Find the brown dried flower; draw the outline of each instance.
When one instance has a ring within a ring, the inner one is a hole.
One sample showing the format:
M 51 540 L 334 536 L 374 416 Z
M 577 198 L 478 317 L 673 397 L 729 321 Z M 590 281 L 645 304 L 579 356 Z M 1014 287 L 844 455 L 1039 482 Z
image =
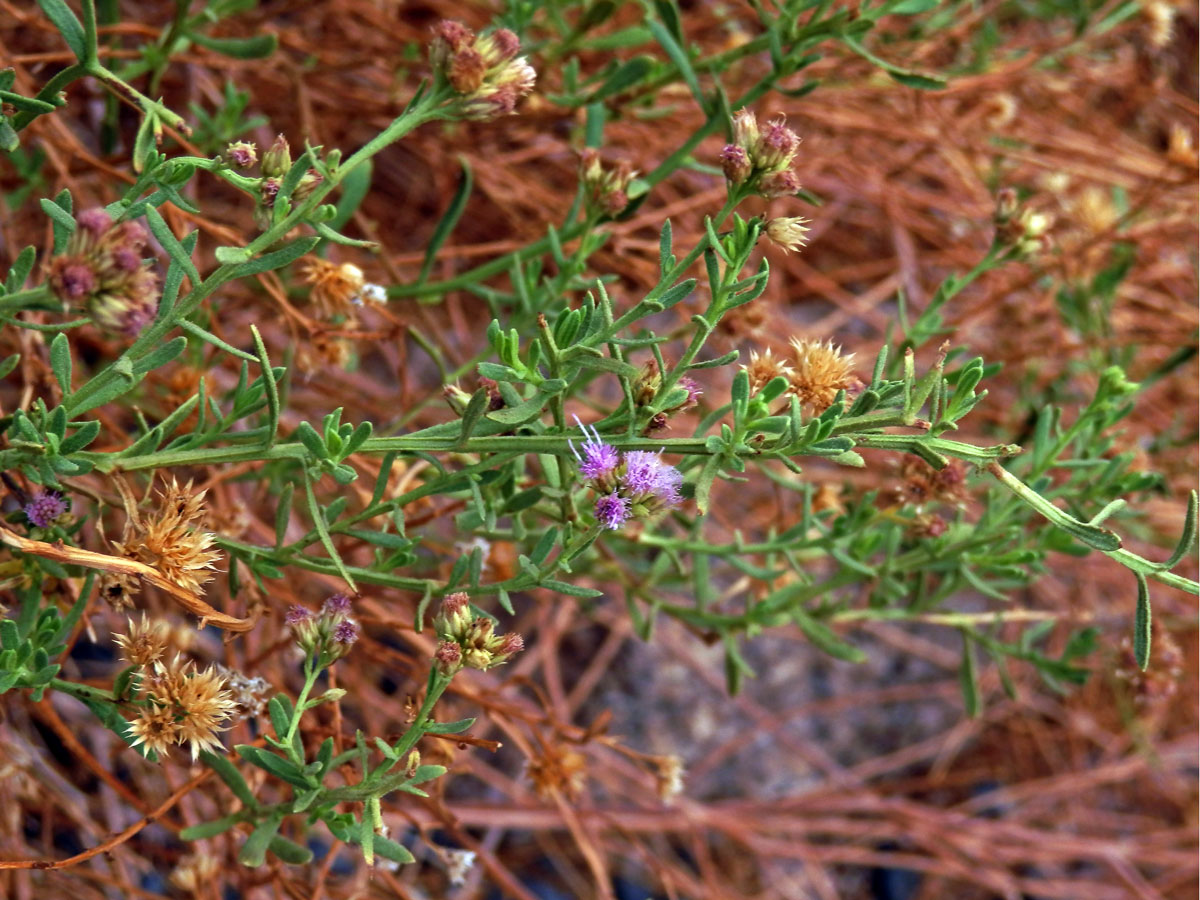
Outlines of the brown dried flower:
M 131 664 L 143 667 L 151 666 L 163 658 L 171 641 L 171 626 L 166 621 L 158 619 L 149 620 L 143 611 L 140 623 L 130 618 L 127 633 L 115 635 L 114 640 L 121 649 L 121 657 Z
M 301 274 L 312 287 L 310 297 L 324 318 L 330 318 L 337 315 L 352 316 L 354 306 L 361 304 L 361 296 L 366 284 L 364 273 L 358 266 L 350 263 L 337 264 L 318 258 L 308 259 Z
M 751 393 L 755 393 L 776 377 L 783 376 L 790 380 L 793 374 L 792 368 L 779 359 L 773 357 L 772 352 L 769 348 L 760 353 L 751 349 L 749 365 L 742 367 L 749 375 Z
M 191 663 L 177 656 L 168 664 L 158 663 L 153 675 L 144 686 L 149 703 L 129 726 L 136 739 L 134 744 L 143 743 L 162 757 L 172 744 L 189 745 L 194 760 L 202 750 L 210 751 L 221 747 L 217 734 L 225 729 L 223 725 L 236 709 L 237 702 L 226 688 L 226 677 L 213 667 L 197 673 Z
M 840 347 L 828 342 L 812 341 L 794 338 L 791 342 L 794 355 L 794 365 L 789 377 L 790 385 L 789 389 L 802 403 L 811 407 L 814 413 L 820 414 L 833 403 L 838 391 L 849 388 L 855 379 L 852 370 L 854 354 L 843 356 Z
M 127 517 L 121 540 L 112 542 L 117 554 L 156 568 L 168 580 L 193 594 L 200 595 L 205 584 L 213 578 L 211 571 L 220 556 L 219 551 L 211 549 L 215 536 L 198 528 L 205 515 L 203 500 L 206 492 L 192 493 L 192 482 L 181 488 L 173 478 L 171 484 L 159 494 L 158 510 L 143 517 L 130 497 L 125 496 Z M 129 604 L 129 596 L 136 592 L 138 585 L 131 576 L 107 576 L 101 589 L 117 609 Z
M 537 794 L 545 799 L 552 799 L 556 793 L 573 800 L 579 796 L 586 781 L 586 758 L 579 752 L 562 744 L 543 747 L 541 754 L 528 760 L 526 768 L 526 773 L 530 779 Z
M 179 730 L 174 711 L 170 706 L 161 706 L 151 701 L 136 718 L 130 722 L 129 733 L 135 739 L 131 742 L 135 747 L 139 744 L 145 744 L 146 749 L 153 752 L 161 758 L 167 755 L 170 747 L 177 742 Z
M 220 869 L 220 864 L 216 857 L 202 851 L 197 851 L 182 857 L 169 877 L 170 884 L 182 890 L 198 895 L 205 886 L 212 881 Z

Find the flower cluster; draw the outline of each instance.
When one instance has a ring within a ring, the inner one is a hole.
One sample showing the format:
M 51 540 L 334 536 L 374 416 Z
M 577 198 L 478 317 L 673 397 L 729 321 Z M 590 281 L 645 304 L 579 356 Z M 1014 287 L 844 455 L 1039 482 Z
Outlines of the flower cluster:
M 160 292 L 157 276 L 144 264 L 143 254 L 147 241 L 146 231 L 139 224 L 129 221 L 114 224 L 108 214 L 101 208 L 82 211 L 76 218 L 77 227 L 68 242 L 65 252 L 54 257 L 49 264 L 48 285 L 65 306 L 72 306 L 86 313 L 102 329 L 127 338 L 134 338 L 156 317 Z
M 30 523 L 40 528 L 47 528 L 69 510 L 69 504 L 61 493 L 50 490 L 38 492 L 24 504 L 23 509 L 26 517 Z
M 857 382 L 853 372 L 855 354 L 843 355 L 840 347 L 829 341 L 825 342 L 791 338 L 793 357 L 790 362 L 774 357 L 769 348 L 760 355 L 757 351 L 751 351 L 749 365 L 742 367 L 749 375 L 751 392 L 758 392 L 777 376 L 788 379 L 787 393 L 796 396 L 803 406 L 807 406 L 816 414 L 823 412 L 832 404 L 839 391 L 851 389 Z
M 600 439 L 595 429 L 590 433 L 580 424 L 587 438 L 582 445 L 582 453 L 572 443 L 572 450 L 577 459 L 579 473 L 599 495 L 594 508 L 595 520 L 606 529 L 618 530 L 631 518 L 649 516 L 661 510 L 677 506 L 684 500 L 680 491 L 683 479 L 679 471 L 661 460 L 661 452 L 641 451 L 620 452 Z
M 533 90 L 536 74 L 524 57 L 518 56 L 520 50 L 519 39 L 511 30 L 501 28 L 481 37 L 459 22 L 444 20 L 436 26 L 434 38 L 430 46 L 431 63 L 438 78 L 443 80 L 460 96 L 453 108 L 462 118 L 481 120 L 514 113 L 518 102 Z
M 226 686 L 226 678 L 213 667 L 201 672 L 196 671 L 192 663 L 177 655 L 170 664 L 164 664 L 155 654 L 165 643 L 160 632 L 147 631 L 144 626 L 142 635 L 117 639 L 128 656 L 144 658 L 146 654 L 129 648 L 139 643 L 154 659 L 153 663 L 137 663 L 145 670 L 141 688 L 143 705 L 138 716 L 129 722 L 129 733 L 135 746 L 142 744 L 162 758 L 173 745 L 189 745 L 194 760 L 201 751 L 211 751 L 221 746 L 216 734 L 227 729 L 226 723 L 237 706 Z
M 602 164 L 599 153 L 594 148 L 587 148 L 581 152 L 580 167 L 580 177 L 584 184 L 586 201 L 590 212 L 595 215 L 616 216 L 624 210 L 629 201 L 627 190 L 636 174 L 628 160 L 621 160 L 615 168 L 607 168 Z
M 346 655 L 361 633 L 360 625 L 351 615 L 352 602 L 348 596 L 339 593 L 328 598 L 316 614 L 301 605 L 291 606 L 285 617 L 285 622 L 292 630 L 298 645 L 308 659 L 316 656 L 318 668 L 322 668 Z
M 435 653 L 435 664 L 440 674 L 450 677 L 463 667 L 485 670 L 504 663 L 525 647 L 521 636 L 515 632 L 499 635 L 494 632 L 495 623 L 491 618 L 476 615 L 465 592 L 457 592 L 444 597 L 442 609 L 434 623 L 440 642 Z
M 258 205 L 256 211 L 256 220 L 264 227 L 271 221 L 270 211 L 274 208 L 276 199 L 286 175 L 292 167 L 293 162 L 288 141 L 280 133 L 261 159 L 261 176 L 258 180 Z M 248 168 L 253 165 L 257 157 L 255 145 L 247 142 L 234 142 L 227 146 L 224 157 L 227 161 L 241 168 Z M 293 202 L 298 203 L 308 198 L 325 179 L 316 169 L 310 167 L 300 178 L 290 196 Z
M 743 108 L 733 116 L 733 142 L 725 146 L 720 155 L 721 166 L 729 183 L 768 198 L 794 195 L 800 188 L 799 180 L 791 169 L 800 141 L 799 136 L 785 125 L 782 118 L 773 120 L 760 128 L 753 113 Z

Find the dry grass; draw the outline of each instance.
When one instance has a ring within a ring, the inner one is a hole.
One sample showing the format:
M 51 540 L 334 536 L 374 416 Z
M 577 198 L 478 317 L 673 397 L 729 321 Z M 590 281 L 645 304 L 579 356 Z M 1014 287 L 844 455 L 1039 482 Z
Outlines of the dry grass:
M 384 808 L 394 834 L 413 824 L 433 843 L 475 850 L 479 861 L 463 887 L 446 891 L 445 867 L 430 858 L 396 873 L 367 870 L 345 850 L 309 867 L 239 868 L 228 836 L 206 844 L 220 864 L 200 898 L 503 897 L 612 897 L 614 875 L 660 897 L 699 898 L 1188 898 L 1196 895 L 1196 603 L 1190 596 L 1158 593 L 1159 626 L 1182 646 L 1183 675 L 1162 698 L 1136 706 L 1117 651 L 1098 653 L 1088 687 L 1060 698 L 1018 671 L 1019 700 L 1004 700 L 995 671 L 985 671 L 986 715 L 972 722 L 958 713 L 957 656 L 927 630 L 872 624 L 858 633 L 882 659 L 909 658 L 916 669 L 901 678 L 881 664 L 858 676 L 837 663 L 827 696 L 813 688 L 814 652 L 785 628 L 766 651 L 777 670 L 740 698 L 723 696 L 719 663 L 697 634 L 663 626 L 652 647 L 640 646 L 619 603 L 583 615 L 576 603 L 548 596 L 524 605 L 514 626 L 532 647 L 510 667 L 455 680 L 444 718 L 480 714 L 474 745 L 425 741 L 424 756 L 452 765 L 444 792 Z M 1095 376 L 1073 362 L 1112 348 L 1136 347 L 1131 378 L 1145 378 L 1196 333 L 1196 163 L 1167 157 L 1172 126 L 1196 135 L 1196 11 L 1186 10 L 1169 47 L 1155 50 L 1141 17 L 1074 48 L 1049 70 L 1037 62 L 1072 44 L 1065 30 L 1024 19 L 1006 25 L 995 65 L 934 95 L 897 88 L 857 58 L 832 51 L 814 70 L 826 85 L 800 101 L 772 97 L 761 112 L 783 112 L 804 138 L 797 171 L 822 198 L 805 251 L 772 255 L 772 287 L 718 337 L 726 346 L 786 353 L 789 337 L 831 338 L 869 361 L 895 319 L 898 289 L 919 310 L 945 274 L 973 266 L 990 241 L 991 179 L 1036 189 L 1036 205 L 1055 215 L 1057 249 L 1046 272 L 1016 265 L 988 277 L 948 310 L 960 342 L 1004 366 L 966 439 L 1021 435 L 1032 400 L 1053 387 L 1059 403 L 1078 404 Z M 173 837 L 181 828 L 229 811 L 226 789 L 176 760 L 160 768 L 136 759 L 64 696 L 35 703 L 7 694 L 0 711 L 0 896 L 14 900 L 160 896 L 188 848 Z M 424 128 L 377 158 L 373 188 L 353 227 L 383 244 L 380 256 L 341 252 L 382 283 L 411 281 L 465 156 L 477 174 L 474 196 L 434 275 L 439 278 L 543 236 L 546 223 L 561 220 L 575 188 L 574 117 L 536 97 L 518 117 L 496 123 Z M 401 49 L 448 12 L 483 23 L 487 11 L 444 2 L 267 2 L 235 27 L 278 32 L 281 49 L 271 60 L 236 64 L 192 47 L 162 86 L 171 108 L 212 107 L 230 77 L 291 141 L 355 149 L 396 115 L 416 75 L 397 76 Z M 302 296 L 272 276 L 216 298 L 213 330 L 234 342 L 257 322 L 275 359 L 293 351 L 298 365 L 285 428 L 345 405 L 345 420 L 418 425 L 445 420 L 438 373 L 406 333 L 434 335 L 452 368 L 480 351 L 483 306 L 468 294 L 367 312 L 353 334 L 324 324 Z M 308 738 L 399 732 L 433 644 L 411 628 L 416 597 L 372 589 L 359 605 L 367 635 L 335 677 L 350 693 Z M 592 261 L 592 271 L 616 274 L 619 303 L 657 279 L 657 226 L 669 215 L 681 243 L 723 202 L 723 185 L 709 175 L 684 171 L 664 183 Z M 98 93 L 80 84 L 64 111 L 38 121 L 25 142 L 46 152 L 44 196 L 69 186 L 81 207 L 110 200 L 129 176 L 124 144 L 106 157 L 96 143 Z M 1175 433 L 1147 462 L 1168 475 L 1175 499 L 1196 482 L 1196 359 L 1148 389 L 1121 440 L 1129 448 Z M 1017 604 L 1090 616 L 1114 647 L 1132 617 L 1132 582 L 1114 562 L 1055 558 L 1053 571 Z M 296 690 L 279 617 L 290 602 L 317 600 L 340 585 L 308 574 L 271 583 L 261 626 L 229 643 L 200 634 L 196 654 Z M 1136 254 L 1104 336 L 1080 336 L 1062 324 L 1046 274 L 1077 278 L 1097 271 L 1116 233 Z M 273 541 L 273 508 L 243 466 L 180 472 L 210 492 L 215 530 L 253 542 Z M 667 93 L 662 118 L 611 122 L 608 152 L 648 171 L 700 120 L 686 93 Z M 32 4 L 0 2 L 0 45 L 27 94 L 66 57 Z M 194 181 L 203 219 L 163 209 L 172 225 L 200 228 L 202 253 L 254 233 L 248 203 L 210 180 Z M 5 331 L 0 356 L 22 351 L 22 366 L 0 386 L 5 411 L 52 390 L 43 337 Z M 886 46 L 888 55 L 934 69 L 962 59 L 970 30 L 1000 7 L 988 1 L 935 40 Z M 227 388 L 237 379 L 229 363 L 163 369 L 142 401 L 154 415 L 187 396 L 200 372 Z M 408 524 L 437 558 L 453 559 L 452 504 L 433 498 L 406 509 Z M 710 48 L 735 41 L 753 16 L 695 4 L 684 16 L 689 37 Z M 0 262 L 27 243 L 49 246 L 48 220 L 29 202 L 0 216 Z M 771 493 L 747 501 L 726 492 L 713 515 L 729 529 L 790 514 Z M 684 796 L 671 808 L 658 803 L 651 754 L 680 754 L 691 769 Z M 1150 503 L 1140 553 L 1166 555 L 1149 541 L 1179 531 L 1180 502 Z M 587 773 L 574 798 L 570 772 L 539 796 L 522 773 L 527 757 Z M 169 18 L 169 2 L 129 4 L 128 32 L 150 34 Z M 69 675 L 106 684 L 120 664 L 77 653 Z M 106 533 L 118 534 L 120 501 L 108 483 L 82 480 L 107 506 Z M 88 617 L 102 647 L 122 619 L 94 604 Z M 359 364 L 350 370 L 328 365 L 321 354 L 348 337 Z M 129 412 L 101 411 L 111 448 L 124 445 Z M 730 86 L 753 78 L 763 61 L 751 59 L 725 75 Z M 1114 218 L 1102 203 L 1115 186 L 1128 198 L 1128 211 Z M 498 544 L 488 562 L 502 575 L 516 553 Z M 82 351 L 106 358 L 116 349 L 91 333 Z M 773 201 L 773 213 L 796 215 L 795 202 Z M 225 743 L 253 740 L 243 723 Z M 11 170 L 0 167 L 0 186 L 15 189 Z M 554 70 L 542 73 L 542 91 L 556 87 Z M 714 138 L 698 154 L 711 160 L 720 144 Z

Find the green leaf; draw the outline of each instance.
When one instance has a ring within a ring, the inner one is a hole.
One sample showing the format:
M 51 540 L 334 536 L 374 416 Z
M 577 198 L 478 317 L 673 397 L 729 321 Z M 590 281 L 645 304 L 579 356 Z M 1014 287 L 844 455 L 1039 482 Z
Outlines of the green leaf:
M 244 815 L 241 811 L 215 820 L 187 827 L 179 831 L 179 839 L 186 841 L 193 841 L 211 838 L 223 833 L 244 820 Z
M 427 733 L 438 734 L 454 734 L 463 732 L 473 726 L 476 720 L 475 718 L 467 718 L 455 721 L 443 723 L 437 722 L 429 722 L 425 725 L 423 730 Z
M 239 851 L 238 858 L 239 862 L 248 867 L 255 868 L 264 864 L 267 851 L 276 837 L 283 818 L 282 813 L 277 813 L 259 824 Z
M 248 785 L 240 773 L 230 760 L 222 755 L 203 751 L 200 755 L 200 759 L 213 770 L 240 801 L 248 808 L 257 808 L 257 802 Z
M 791 616 L 807 639 L 819 649 L 838 659 L 856 663 L 864 662 L 867 657 L 863 651 L 839 638 L 826 624 L 810 615 L 806 610 L 796 607 L 791 610 Z
M 963 694 L 965 708 L 968 716 L 972 718 L 978 717 L 981 706 L 981 699 L 978 681 L 975 645 L 967 629 L 962 629 L 963 649 L 959 672 L 960 685 Z
M 187 348 L 187 339 L 179 336 L 153 350 L 133 363 L 132 369 L 135 376 L 141 376 L 172 361 L 182 353 Z
M 466 156 L 460 156 L 459 161 L 463 171 L 462 177 L 446 211 L 438 222 L 428 243 L 422 267 L 416 284 L 425 284 L 435 262 L 437 252 L 452 232 L 462 215 L 473 186 L 473 175 Z
M 77 226 L 75 220 L 70 212 L 70 197 L 64 189 L 56 200 L 52 200 L 44 198 L 39 201 L 42 209 L 53 221 L 54 243 L 54 250 L 56 254 L 64 252 L 69 238 L 75 231 Z M 63 203 L 57 201 L 65 199 L 65 209 Z
M 231 37 L 227 38 L 216 38 L 192 31 L 188 36 L 194 43 L 227 56 L 238 59 L 255 59 L 264 58 L 274 52 L 278 44 L 277 35 L 268 33 L 244 38 Z
M 701 110 L 707 112 L 707 103 L 695 72 L 686 52 L 669 29 L 657 21 L 649 20 L 647 25 L 654 38 L 661 46 L 679 70 L 681 76 L 691 91 Z M 667 4 L 659 4 L 660 7 Z
M 630 364 L 614 358 L 605 356 L 593 356 L 585 354 L 580 354 L 570 359 L 571 363 L 580 367 L 613 373 L 626 378 L 634 378 L 638 376 L 639 372 L 638 368 Z
M 376 834 L 373 841 L 373 847 L 374 853 L 392 862 L 400 864 L 407 864 L 415 862 L 415 857 L 402 845 L 382 835 Z
M 270 841 L 268 847 L 269 851 L 285 863 L 292 865 L 304 865 L 312 861 L 313 853 L 309 848 L 300 845 L 281 835 L 276 834 Z
M 1151 654 L 1152 624 L 1151 606 L 1146 576 L 1139 572 L 1135 572 L 1138 590 L 1134 635 L 1134 653 L 1137 664 L 1143 672 L 1148 668 Z
M 234 748 L 242 758 L 254 765 L 297 787 L 304 788 L 309 788 L 314 785 L 303 774 L 299 768 L 289 761 L 269 751 L 249 745 L 239 745 Z
M 603 596 L 603 592 L 598 590 L 583 587 L 556 580 L 551 579 L 540 582 L 541 587 L 571 596 L 583 598 L 594 598 Z
M 71 9 L 66 4 L 65 0 L 38 0 L 38 4 L 60 33 L 66 43 L 78 60 L 83 61 L 88 57 L 88 51 L 85 33 L 82 25 Z
M 654 70 L 656 63 L 652 57 L 641 55 L 628 60 L 618 67 L 590 97 L 588 101 L 592 103 L 620 93 L 635 85 Z
M 60 333 L 52 340 L 49 350 L 51 368 L 65 399 L 70 396 L 72 388 L 72 362 L 69 341 L 65 333 Z
M 250 327 L 262 372 L 268 409 L 267 434 L 264 444 L 264 449 L 271 449 L 276 439 L 280 416 L 280 401 L 278 388 L 274 376 L 274 370 L 269 360 L 263 340 L 256 326 L 251 323 Z
M 296 239 L 279 249 L 265 254 L 242 265 L 238 269 L 234 277 L 240 279 L 281 268 L 300 258 L 312 250 L 320 241 L 319 237 L 306 236 Z
M 189 254 L 168 226 L 158 209 L 151 206 L 146 208 L 146 220 L 149 227 L 154 236 L 175 264 L 179 265 L 187 275 L 193 286 L 200 283 L 200 276 Z

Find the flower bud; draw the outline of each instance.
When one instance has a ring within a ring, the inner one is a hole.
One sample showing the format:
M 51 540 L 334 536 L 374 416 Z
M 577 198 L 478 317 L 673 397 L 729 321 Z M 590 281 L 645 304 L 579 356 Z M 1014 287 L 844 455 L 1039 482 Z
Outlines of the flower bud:
M 255 142 L 237 141 L 228 144 L 223 155 L 225 160 L 231 165 L 244 169 L 252 167 L 257 161 L 257 150 Z
M 738 144 L 729 144 L 724 147 L 720 155 L 721 166 L 727 180 L 734 185 L 739 185 L 743 183 L 750 177 L 753 168 L 746 150 Z
M 272 145 L 262 158 L 262 175 L 272 178 L 283 177 L 291 167 L 292 163 L 289 144 L 281 133 L 276 138 Z
M 435 665 L 438 673 L 446 677 L 451 677 L 463 667 L 463 655 L 461 647 L 456 641 L 444 640 L 439 644 L 435 654 Z
M 444 598 L 441 612 L 435 620 L 434 625 L 438 634 L 444 638 L 459 641 L 464 640 L 475 619 L 468 596 L 465 592 L 457 592 L 449 595 Z
M 765 175 L 759 183 L 759 192 L 763 197 L 771 199 L 794 195 L 801 187 L 798 177 L 790 169 Z
M 313 168 L 309 168 L 306 172 L 300 179 L 292 195 L 295 201 L 300 202 L 308 198 L 324 180 L 324 176 L 319 173 Z

